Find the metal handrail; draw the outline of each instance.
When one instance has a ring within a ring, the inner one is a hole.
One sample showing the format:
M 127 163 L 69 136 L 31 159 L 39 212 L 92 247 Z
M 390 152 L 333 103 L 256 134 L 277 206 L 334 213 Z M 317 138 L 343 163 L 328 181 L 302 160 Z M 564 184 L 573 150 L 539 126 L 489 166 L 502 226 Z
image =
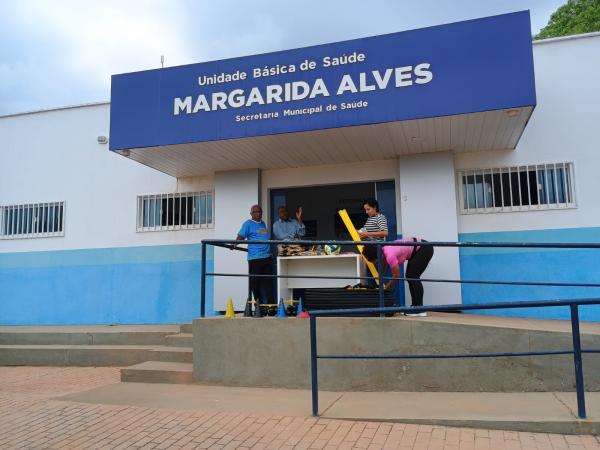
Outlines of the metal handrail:
M 229 244 L 259 244 L 308 245 L 350 245 L 401 246 L 422 246 L 445 247 L 463 247 L 486 248 L 490 247 L 497 248 L 559 248 L 568 249 L 572 248 L 587 249 L 600 249 L 600 243 L 589 242 L 585 243 L 554 243 L 550 242 L 544 243 L 502 242 L 459 242 L 443 241 L 435 242 L 429 241 L 407 242 L 385 241 L 350 241 L 328 240 L 239 240 L 231 239 L 227 240 L 219 239 L 203 239 L 202 244 L 210 245 Z
M 579 305 L 583 305 L 600 304 L 600 298 L 582 298 L 580 299 L 569 299 L 520 301 L 508 302 L 492 302 L 466 305 L 462 304 L 455 304 L 424 306 L 398 307 L 370 308 L 343 309 L 329 310 L 315 310 L 311 311 L 311 315 L 320 316 L 340 316 L 347 315 L 351 313 L 363 313 L 384 312 L 382 313 L 427 312 L 431 311 L 438 312 L 450 312 L 472 310 L 519 308 L 569 306 L 575 303 Z
M 412 307 L 359 308 L 355 309 L 321 310 L 311 310 L 309 319 L 311 352 L 311 378 L 312 412 L 313 416 L 318 416 L 318 386 L 317 359 L 442 359 L 504 357 L 573 354 L 575 371 L 578 412 L 578 417 L 582 419 L 586 418 L 585 398 L 582 360 L 581 353 L 600 353 L 597 349 L 581 349 L 578 306 L 600 304 L 600 298 L 585 299 L 538 301 L 499 302 L 473 305 L 448 305 Z M 514 352 L 471 354 L 446 354 L 382 355 L 358 355 L 354 354 L 346 355 L 318 355 L 317 350 L 317 336 L 316 321 L 318 317 L 329 316 L 341 316 L 353 314 L 361 314 L 407 312 L 415 313 L 433 311 L 463 311 L 468 310 L 522 308 L 535 307 L 555 307 L 558 306 L 570 306 L 573 350 L 534 352 Z
M 600 288 L 600 283 L 568 283 L 517 281 L 485 280 L 467 280 L 445 279 L 414 278 L 385 276 L 385 280 L 408 281 L 416 281 L 438 283 L 469 284 L 500 285 L 535 286 L 562 287 L 595 287 Z M 252 277 L 295 279 L 348 279 L 348 276 L 303 275 L 277 275 L 253 274 Z M 206 276 L 239 277 L 250 277 L 247 273 L 206 272 Z M 369 276 L 353 276 L 350 278 L 360 280 L 373 280 L 377 277 Z
M 384 307 L 384 283 L 379 282 L 379 307 L 329 310 L 311 310 L 310 316 L 312 414 L 318 417 L 318 392 L 317 359 L 439 359 L 505 357 L 573 354 L 574 360 L 578 410 L 578 416 L 582 419 L 586 417 L 582 361 L 581 353 L 600 353 L 600 349 L 581 349 L 578 306 L 600 304 L 600 298 L 593 298 L 562 300 L 500 302 L 495 302 L 472 305 L 446 305 L 411 307 Z M 386 355 L 321 355 L 317 354 L 316 318 L 326 316 L 341 316 L 376 313 L 385 318 L 385 314 L 408 312 L 415 313 L 433 311 L 441 312 L 538 307 L 556 307 L 569 305 L 572 335 L 573 350 L 567 350 L 536 352 L 505 352 L 501 353 L 429 355 L 424 354 Z M 278 240 L 258 240 L 254 241 L 208 239 L 202 241 L 201 317 L 205 317 L 206 285 L 206 276 L 247 277 L 251 275 L 245 274 L 206 272 L 206 247 L 210 245 L 241 251 L 248 251 L 239 245 L 263 244 L 276 245 L 358 245 L 377 246 L 378 273 L 382 275 L 382 246 L 418 246 L 476 248 L 528 248 L 583 249 L 600 249 L 600 243 L 534 243 L 500 242 L 419 242 L 371 241 L 339 241 L 305 240 L 282 241 Z M 437 279 L 420 279 L 401 277 L 385 277 L 385 280 L 438 282 L 468 284 L 486 284 L 577 287 L 600 287 L 600 283 L 569 283 L 467 280 Z M 281 278 L 330 279 L 347 279 L 347 277 L 323 276 L 273 275 L 252 275 L 258 277 Z M 376 278 L 352 276 L 353 279 L 368 280 Z

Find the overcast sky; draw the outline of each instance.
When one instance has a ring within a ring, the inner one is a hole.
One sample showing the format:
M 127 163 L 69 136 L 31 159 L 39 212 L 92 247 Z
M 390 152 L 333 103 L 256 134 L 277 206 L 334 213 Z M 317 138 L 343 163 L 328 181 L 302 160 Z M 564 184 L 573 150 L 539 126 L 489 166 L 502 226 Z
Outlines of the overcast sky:
M 165 54 L 165 67 L 294 48 L 412 29 L 527 9 L 531 11 L 533 34 L 547 23 L 552 12 L 567 0 L 370 0 L 318 0 L 287 1 L 247 0 L 163 0 L 0 0 L 0 115 L 55 107 L 110 100 L 110 75 L 160 67 L 160 57 Z

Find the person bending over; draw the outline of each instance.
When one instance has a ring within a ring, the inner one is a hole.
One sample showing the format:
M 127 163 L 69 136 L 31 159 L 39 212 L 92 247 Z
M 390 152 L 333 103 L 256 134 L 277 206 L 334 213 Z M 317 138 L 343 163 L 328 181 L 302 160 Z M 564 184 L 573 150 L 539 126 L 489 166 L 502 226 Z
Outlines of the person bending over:
M 424 291 L 422 283 L 419 279 L 427 267 L 433 255 L 434 251 L 432 246 L 391 246 L 387 245 L 382 247 L 383 264 L 383 273 L 385 273 L 385 265 L 389 266 L 392 274 L 393 278 L 400 278 L 400 266 L 407 260 L 406 278 L 415 279 L 408 282 L 413 307 L 419 306 L 423 306 L 423 295 Z M 368 245 L 363 248 L 363 256 L 373 263 L 377 263 L 377 247 Z M 404 238 L 393 242 L 427 242 L 425 240 L 414 238 Z M 428 315 L 425 311 L 421 313 L 404 313 L 408 316 L 418 316 L 423 317 Z M 389 289 L 395 284 L 397 280 L 391 279 L 386 283 L 385 288 Z

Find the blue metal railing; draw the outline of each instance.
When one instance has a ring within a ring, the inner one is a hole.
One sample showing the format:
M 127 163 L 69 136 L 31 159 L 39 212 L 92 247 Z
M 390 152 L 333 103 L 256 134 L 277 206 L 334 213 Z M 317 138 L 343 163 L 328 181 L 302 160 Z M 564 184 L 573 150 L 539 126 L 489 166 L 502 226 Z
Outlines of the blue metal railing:
M 423 307 L 403 307 L 369 308 L 326 310 L 311 310 L 310 316 L 311 372 L 312 408 L 312 416 L 318 416 L 318 386 L 317 363 L 318 359 L 440 359 L 506 357 L 531 356 L 573 354 L 577 397 L 578 413 L 579 418 L 586 419 L 582 357 L 582 353 L 600 353 L 597 349 L 582 350 L 580 340 L 579 318 L 578 307 L 582 305 L 591 305 L 600 304 L 600 298 L 592 299 L 559 300 L 547 301 L 526 301 L 495 303 L 486 303 L 474 305 L 450 305 Z M 374 313 L 384 314 L 388 313 L 409 312 L 413 313 L 433 311 L 440 312 L 447 312 L 471 310 L 516 308 L 539 307 L 555 307 L 558 306 L 570 306 L 573 350 L 533 352 L 513 352 L 474 354 L 447 354 L 443 355 L 419 354 L 389 355 L 346 355 L 342 354 L 334 355 L 329 354 L 319 355 L 317 351 L 317 317 L 330 316 L 338 316 Z
M 329 310 L 310 310 L 311 392 L 312 390 L 312 414 L 318 417 L 318 386 L 317 363 L 318 359 L 445 359 L 468 358 L 511 357 L 573 354 L 579 419 L 586 418 L 582 353 L 600 353 L 600 349 L 581 349 L 578 307 L 582 305 L 593 305 L 600 304 L 600 298 L 561 300 L 501 302 L 466 305 L 447 305 L 412 307 L 384 307 L 384 280 L 434 282 L 472 284 L 578 287 L 600 287 L 600 283 L 563 283 L 535 281 L 467 280 L 410 278 L 384 276 L 379 283 L 379 307 Z M 344 354 L 338 355 L 318 355 L 317 350 L 317 317 L 379 313 L 381 318 L 388 314 L 408 312 L 414 313 L 432 311 L 443 312 L 539 307 L 555 307 L 569 305 L 572 336 L 573 350 L 534 352 L 513 352 L 474 354 L 441 354 L 369 355 Z M 206 272 L 206 249 L 208 245 L 234 249 L 233 245 L 263 244 L 276 245 L 280 244 L 321 245 L 377 245 L 378 274 L 383 274 L 382 253 L 382 246 L 418 246 L 476 248 L 543 248 L 566 249 L 600 249 L 600 243 L 544 243 L 462 242 L 403 242 L 339 241 L 300 240 L 288 241 L 266 240 L 256 241 L 222 240 L 202 240 L 202 276 L 201 299 L 201 317 L 205 317 L 206 289 L 206 276 L 249 277 L 249 274 Z M 348 279 L 348 277 L 322 276 L 274 275 L 251 275 L 257 277 L 319 279 Z M 371 280 L 375 277 L 365 277 L 351 276 L 350 279 Z M 246 249 L 234 247 L 238 250 L 247 251 Z

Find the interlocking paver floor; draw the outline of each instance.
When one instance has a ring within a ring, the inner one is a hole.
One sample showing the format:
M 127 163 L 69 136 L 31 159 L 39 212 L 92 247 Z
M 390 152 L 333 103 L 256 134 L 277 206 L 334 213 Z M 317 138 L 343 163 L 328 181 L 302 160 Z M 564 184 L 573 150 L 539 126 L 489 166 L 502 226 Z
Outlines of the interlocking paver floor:
M 58 396 L 90 389 L 119 381 L 119 368 L 60 368 L 0 367 L 0 449 L 91 449 L 139 448 L 174 449 L 209 448 L 214 449 L 252 448 L 257 449 L 348 449 L 352 448 L 373 449 L 546 449 L 600 449 L 599 437 L 468 429 L 436 426 L 375 422 L 365 422 L 210 411 L 195 411 L 78 403 L 54 400 Z

